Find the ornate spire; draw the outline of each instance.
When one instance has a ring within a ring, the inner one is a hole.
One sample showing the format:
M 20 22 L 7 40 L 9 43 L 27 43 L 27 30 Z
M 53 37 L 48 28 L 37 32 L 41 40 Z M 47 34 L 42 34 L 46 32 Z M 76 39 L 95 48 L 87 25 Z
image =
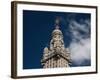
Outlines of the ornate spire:
M 60 17 L 57 17 L 55 21 L 55 28 L 52 33 L 52 38 L 50 42 L 50 46 L 48 47 L 46 47 L 44 48 L 43 57 L 41 61 L 43 66 L 43 68 L 48 68 L 63 67 L 69 67 L 70 59 L 70 55 L 68 51 L 67 50 L 64 45 L 63 36 L 62 32 L 59 28 Z
M 60 28 L 59 25 L 60 21 L 60 17 L 57 17 L 55 21 L 55 29 L 53 30 L 52 35 L 54 38 L 54 35 L 60 35 L 62 38 L 62 33 L 60 29 L 58 28 Z

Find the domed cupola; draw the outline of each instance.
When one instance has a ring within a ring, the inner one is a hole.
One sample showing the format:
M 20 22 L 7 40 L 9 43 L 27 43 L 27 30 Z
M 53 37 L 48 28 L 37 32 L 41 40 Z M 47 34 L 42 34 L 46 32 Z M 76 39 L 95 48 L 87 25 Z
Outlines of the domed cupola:
M 55 26 L 57 27 L 53 30 L 52 35 L 52 36 L 57 35 L 62 35 L 62 33 L 58 26 Z

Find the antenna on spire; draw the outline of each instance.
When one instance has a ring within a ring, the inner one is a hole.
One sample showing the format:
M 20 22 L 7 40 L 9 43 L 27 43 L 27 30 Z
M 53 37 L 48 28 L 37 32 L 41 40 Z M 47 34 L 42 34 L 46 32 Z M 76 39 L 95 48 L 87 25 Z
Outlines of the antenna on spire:
M 58 16 L 55 21 L 56 25 L 59 25 L 60 19 Z
M 59 29 L 60 17 L 56 17 L 55 24 L 56 27 L 54 28 Z

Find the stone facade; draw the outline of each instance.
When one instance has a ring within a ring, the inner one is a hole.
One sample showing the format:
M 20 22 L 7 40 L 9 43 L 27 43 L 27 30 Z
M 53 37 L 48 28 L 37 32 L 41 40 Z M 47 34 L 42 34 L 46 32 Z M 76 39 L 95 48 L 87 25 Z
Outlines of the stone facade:
M 41 62 L 43 66 L 43 68 L 50 68 L 65 67 L 69 67 L 69 63 L 71 62 L 70 55 L 68 48 L 65 48 L 63 39 L 63 35 L 60 29 L 59 28 L 58 20 L 56 20 L 56 25 L 54 26 L 56 26 L 52 33 L 52 39 L 51 39 L 49 48 L 47 47 L 44 48 L 43 57 L 41 61 Z

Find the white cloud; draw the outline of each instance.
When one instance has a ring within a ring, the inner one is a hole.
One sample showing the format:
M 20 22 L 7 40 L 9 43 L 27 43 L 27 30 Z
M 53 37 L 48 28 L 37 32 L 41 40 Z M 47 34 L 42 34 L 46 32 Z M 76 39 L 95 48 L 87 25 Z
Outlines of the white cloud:
M 90 31 L 90 21 L 88 20 L 83 20 L 83 23 L 79 23 L 74 20 L 70 22 L 69 26 L 71 34 L 72 42 L 70 44 L 69 48 L 71 53 L 71 57 L 72 61 L 76 63 L 78 65 L 82 64 L 84 61 L 85 60 L 90 60 L 91 56 L 91 46 Z M 81 33 L 82 32 L 84 33 Z
M 91 53 L 90 55 L 91 51 L 90 44 L 91 43 L 90 39 L 81 39 L 81 41 L 77 42 L 72 42 L 69 47 L 71 55 L 71 57 L 72 61 L 73 61 L 78 65 L 83 64 L 81 63 L 85 60 L 90 60 Z

